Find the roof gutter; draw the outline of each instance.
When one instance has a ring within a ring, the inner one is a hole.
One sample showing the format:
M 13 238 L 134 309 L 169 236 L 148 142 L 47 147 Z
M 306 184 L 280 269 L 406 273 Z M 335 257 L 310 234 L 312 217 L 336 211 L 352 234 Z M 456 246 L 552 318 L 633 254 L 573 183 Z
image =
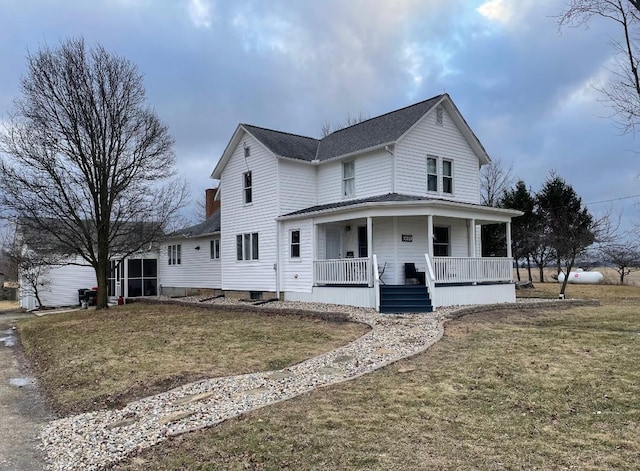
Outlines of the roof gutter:
M 353 205 L 343 206 L 287 216 L 280 216 L 275 219 L 279 221 L 302 219 L 313 216 L 331 214 L 335 214 L 359 209 L 375 207 L 389 207 L 421 206 L 444 207 L 449 207 L 465 209 L 482 210 L 488 213 L 503 215 L 509 215 L 513 217 L 524 215 L 522 211 L 485 206 L 466 203 L 455 202 L 439 200 L 416 200 L 414 201 L 394 201 L 372 202 L 364 202 Z

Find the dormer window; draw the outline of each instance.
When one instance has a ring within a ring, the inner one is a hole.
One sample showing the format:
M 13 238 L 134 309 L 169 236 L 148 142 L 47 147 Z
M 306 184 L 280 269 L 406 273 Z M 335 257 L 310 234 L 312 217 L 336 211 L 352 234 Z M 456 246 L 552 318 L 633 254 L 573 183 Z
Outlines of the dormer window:
M 436 109 L 436 124 L 441 125 L 443 125 L 443 112 L 444 114 L 443 108 L 440 104 Z
M 342 187 L 343 191 L 343 197 L 353 197 L 355 194 L 355 168 L 354 161 L 350 161 L 346 162 L 343 162 L 342 166 L 343 174 L 343 183 Z
M 244 203 L 247 204 L 252 203 L 252 172 L 251 171 L 243 173 L 243 183 Z

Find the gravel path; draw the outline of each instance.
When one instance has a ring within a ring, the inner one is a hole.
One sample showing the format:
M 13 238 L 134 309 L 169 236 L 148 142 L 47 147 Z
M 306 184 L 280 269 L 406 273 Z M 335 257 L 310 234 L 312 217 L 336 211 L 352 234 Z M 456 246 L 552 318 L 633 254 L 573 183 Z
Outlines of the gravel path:
M 320 387 L 349 380 L 425 350 L 442 337 L 444 319 L 451 309 L 441 309 L 434 313 L 409 315 L 379 315 L 374 310 L 332 305 L 314 305 L 312 310 L 347 313 L 352 320 L 370 325 L 372 330 L 353 342 L 330 352 L 280 370 L 204 380 L 177 388 L 167 392 L 132 402 L 122 409 L 81 414 L 53 421 L 44 428 L 41 434 L 42 446 L 46 453 L 50 469 L 57 470 L 86 469 L 99 469 L 119 461 L 131 454 L 154 445 L 174 436 L 214 425 L 228 419 L 270 404 L 286 400 Z M 274 302 L 264 305 L 271 309 L 310 309 L 309 303 Z M 231 301 L 216 299 L 207 302 L 225 304 Z

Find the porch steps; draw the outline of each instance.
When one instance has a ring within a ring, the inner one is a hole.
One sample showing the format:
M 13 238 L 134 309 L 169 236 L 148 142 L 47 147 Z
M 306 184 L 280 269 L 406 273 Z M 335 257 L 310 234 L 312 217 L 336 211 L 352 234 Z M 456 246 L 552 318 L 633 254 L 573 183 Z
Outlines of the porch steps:
M 429 295 L 424 285 L 380 285 L 380 313 L 431 312 L 433 309 Z

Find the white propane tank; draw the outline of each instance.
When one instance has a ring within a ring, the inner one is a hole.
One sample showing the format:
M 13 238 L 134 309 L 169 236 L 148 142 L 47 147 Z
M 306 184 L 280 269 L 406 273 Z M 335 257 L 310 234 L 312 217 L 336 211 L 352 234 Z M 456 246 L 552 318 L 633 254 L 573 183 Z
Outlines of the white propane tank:
M 595 271 L 586 272 L 584 271 L 571 271 L 568 278 L 568 283 L 583 284 L 598 284 L 603 282 L 604 280 L 602 273 Z M 558 282 L 564 282 L 565 275 L 562 271 L 558 276 Z

